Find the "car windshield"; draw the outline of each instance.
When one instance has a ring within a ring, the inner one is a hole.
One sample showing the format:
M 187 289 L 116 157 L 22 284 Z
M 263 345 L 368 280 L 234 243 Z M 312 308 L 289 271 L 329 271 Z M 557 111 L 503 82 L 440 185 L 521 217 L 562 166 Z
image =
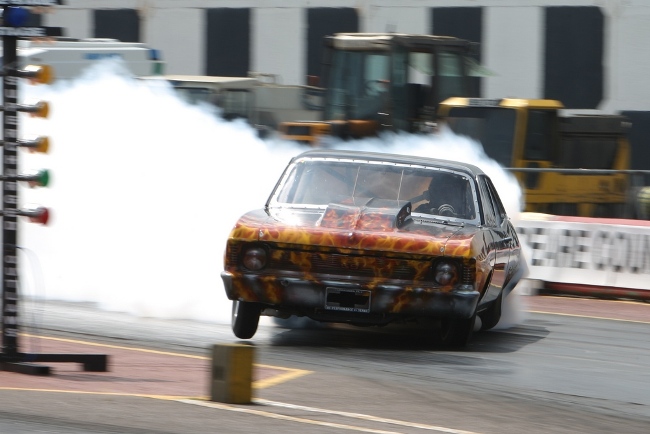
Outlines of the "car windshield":
M 312 159 L 301 159 L 293 163 L 280 181 L 269 202 L 269 207 L 291 207 L 324 209 L 331 203 L 355 206 L 361 206 L 386 200 L 401 203 L 411 202 L 414 213 L 424 216 L 430 215 L 467 220 L 477 219 L 476 206 L 476 196 L 472 181 L 466 174 L 443 167 L 431 167 L 373 161 L 347 160 L 323 158 Z

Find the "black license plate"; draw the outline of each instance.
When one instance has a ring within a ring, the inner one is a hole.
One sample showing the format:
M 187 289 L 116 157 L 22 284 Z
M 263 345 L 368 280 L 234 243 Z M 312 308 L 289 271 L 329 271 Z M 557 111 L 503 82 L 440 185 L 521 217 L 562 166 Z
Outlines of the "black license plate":
M 350 312 L 369 313 L 370 309 L 371 291 L 367 290 L 348 289 L 332 287 L 326 287 L 326 302 L 325 309 L 330 310 L 345 311 Z

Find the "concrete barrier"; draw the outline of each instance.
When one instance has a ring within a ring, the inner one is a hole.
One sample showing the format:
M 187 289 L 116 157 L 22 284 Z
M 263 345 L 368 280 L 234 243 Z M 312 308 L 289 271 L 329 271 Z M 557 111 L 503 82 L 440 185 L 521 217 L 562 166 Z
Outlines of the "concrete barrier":
M 210 401 L 234 404 L 248 404 L 252 402 L 252 384 L 254 352 L 254 347 L 250 345 L 236 344 L 217 344 L 212 347 L 212 361 L 210 379 Z
M 650 221 L 636 220 L 584 218 L 527 213 L 523 213 L 516 225 L 523 249 L 529 263 L 529 279 L 542 283 L 538 285 L 541 291 L 562 292 L 585 296 L 643 299 L 650 299 Z

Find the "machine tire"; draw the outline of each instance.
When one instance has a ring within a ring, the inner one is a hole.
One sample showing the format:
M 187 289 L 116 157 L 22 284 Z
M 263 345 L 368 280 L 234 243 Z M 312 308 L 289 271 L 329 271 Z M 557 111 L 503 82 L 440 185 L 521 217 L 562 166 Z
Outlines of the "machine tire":
M 241 339 L 249 339 L 253 337 L 256 332 L 259 322 L 261 310 L 260 305 L 256 303 L 246 302 L 235 300 L 232 306 L 231 326 L 235 336 Z
M 501 318 L 502 313 L 503 297 L 503 290 L 499 295 L 492 305 L 485 311 L 479 314 L 481 321 L 481 330 L 487 330 L 491 329 L 497 325 Z
M 462 348 L 468 343 L 469 339 L 472 334 L 476 318 L 476 314 L 467 319 L 448 318 L 442 319 L 440 329 L 440 339 L 444 346 L 454 348 Z

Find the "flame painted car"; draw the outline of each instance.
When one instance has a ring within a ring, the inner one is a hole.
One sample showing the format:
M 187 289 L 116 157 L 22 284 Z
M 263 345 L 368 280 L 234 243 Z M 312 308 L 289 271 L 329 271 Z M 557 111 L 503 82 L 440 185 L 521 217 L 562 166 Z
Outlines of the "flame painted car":
M 490 179 L 477 167 L 463 163 L 426 158 L 367 152 L 322 150 L 304 152 L 291 160 L 263 208 L 243 215 L 232 229 L 227 242 L 222 276 L 227 297 L 233 301 L 232 330 L 241 339 L 253 338 L 261 315 L 287 318 L 292 315 L 320 321 L 365 325 L 384 325 L 396 321 L 433 320 L 440 325 L 432 328 L 444 344 L 461 347 L 467 343 L 478 315 L 484 330 L 494 327 L 500 319 L 503 299 L 514 288 L 526 269 L 517 235 Z

